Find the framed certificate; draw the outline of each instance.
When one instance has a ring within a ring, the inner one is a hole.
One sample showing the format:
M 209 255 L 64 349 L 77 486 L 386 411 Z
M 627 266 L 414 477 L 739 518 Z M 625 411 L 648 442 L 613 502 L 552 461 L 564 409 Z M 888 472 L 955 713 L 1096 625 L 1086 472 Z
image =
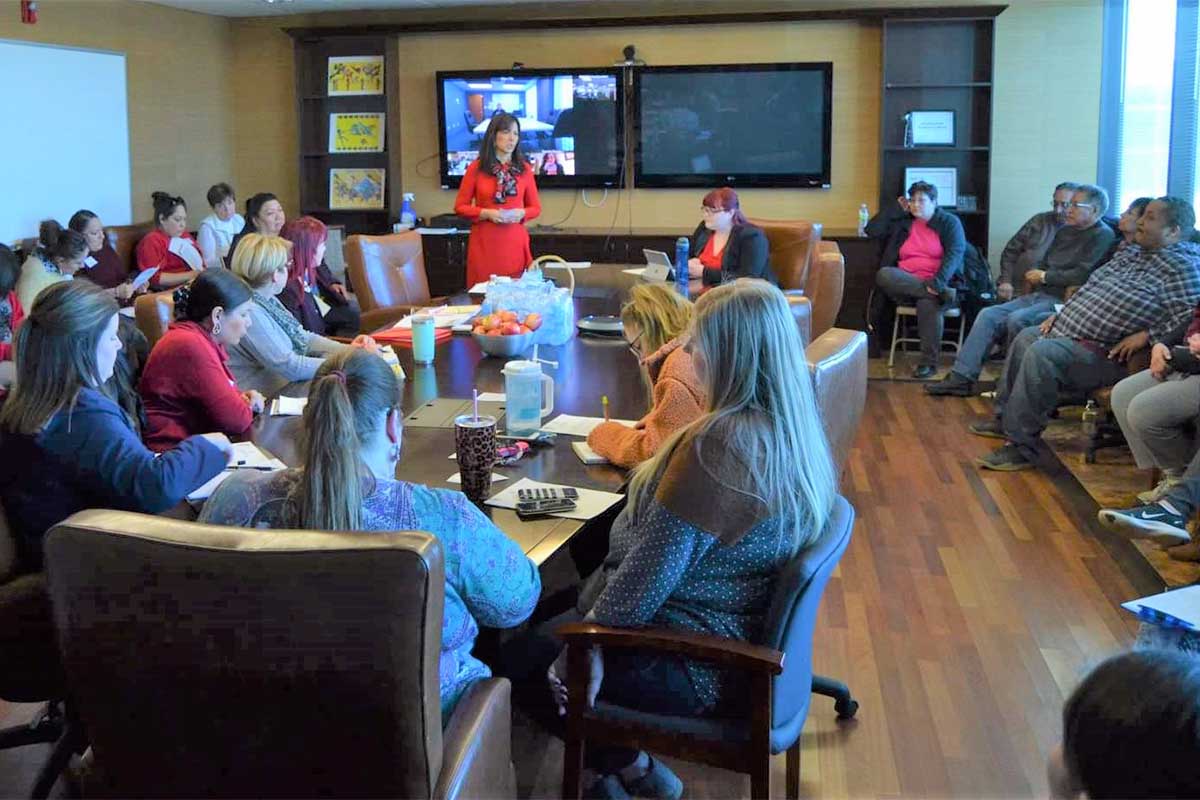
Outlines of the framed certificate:
M 951 110 L 915 110 L 908 113 L 908 123 L 911 134 L 911 146 L 952 146 L 956 145 L 955 112 Z
M 901 191 L 907 193 L 909 187 L 915 182 L 925 182 L 934 186 L 937 191 L 937 205 L 954 208 L 958 204 L 957 182 L 957 167 L 907 167 L 904 174 L 904 185 Z

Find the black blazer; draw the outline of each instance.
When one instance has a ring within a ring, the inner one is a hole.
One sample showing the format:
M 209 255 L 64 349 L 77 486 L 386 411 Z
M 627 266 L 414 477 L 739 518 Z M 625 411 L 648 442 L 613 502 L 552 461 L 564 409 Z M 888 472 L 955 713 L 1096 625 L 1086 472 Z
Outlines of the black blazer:
M 750 224 L 739 225 L 735 224 L 722 254 L 722 266 L 720 270 L 704 269 L 702 280 L 704 286 L 712 286 L 744 277 L 764 279 L 778 286 L 778 282 L 769 265 L 769 246 L 766 236 L 760 228 Z M 698 257 L 713 233 L 701 222 L 693 234 L 691 245 L 691 257 Z

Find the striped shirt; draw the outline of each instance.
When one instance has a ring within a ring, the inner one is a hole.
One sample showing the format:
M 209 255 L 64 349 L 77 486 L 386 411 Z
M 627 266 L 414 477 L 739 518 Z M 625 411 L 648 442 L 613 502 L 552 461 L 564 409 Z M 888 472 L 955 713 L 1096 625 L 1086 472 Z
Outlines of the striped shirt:
M 1049 336 L 1090 341 L 1111 347 L 1127 336 L 1148 330 L 1152 341 L 1161 341 L 1171 332 L 1189 320 L 1200 297 L 1200 244 L 1184 241 L 1160 249 L 1148 250 L 1135 244 L 1119 252 L 1108 262 L 1095 270 L 1083 286 L 1074 294 L 1055 318 Z

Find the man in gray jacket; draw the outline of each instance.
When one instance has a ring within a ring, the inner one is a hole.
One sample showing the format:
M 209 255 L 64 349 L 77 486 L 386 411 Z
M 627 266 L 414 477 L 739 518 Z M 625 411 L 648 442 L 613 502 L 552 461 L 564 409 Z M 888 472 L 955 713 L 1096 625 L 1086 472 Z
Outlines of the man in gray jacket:
M 1062 303 L 1067 287 L 1082 285 L 1109 249 L 1116 235 L 1101 219 L 1108 207 L 1109 197 L 1103 188 L 1085 183 L 1075 190 L 1068 205 L 1067 224 L 1056 232 L 1042 259 L 1023 274 L 1032 290 L 1023 296 L 985 309 L 979 313 L 951 371 L 940 381 L 924 388 L 931 395 L 971 396 L 991 345 L 1006 336 L 1010 342 L 1024 328 L 1039 324 L 1053 313 L 1056 304 Z

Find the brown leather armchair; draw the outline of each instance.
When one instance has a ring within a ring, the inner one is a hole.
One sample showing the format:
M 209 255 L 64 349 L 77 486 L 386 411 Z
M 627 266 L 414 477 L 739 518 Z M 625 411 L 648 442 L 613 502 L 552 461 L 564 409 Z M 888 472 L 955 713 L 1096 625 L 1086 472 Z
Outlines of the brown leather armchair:
M 173 292 L 148 293 L 137 296 L 134 303 L 134 309 L 135 321 L 139 329 L 146 338 L 151 349 L 163 337 L 174 317 Z
M 812 335 L 817 338 L 832 327 L 840 310 L 844 289 L 844 259 L 836 243 L 820 239 L 823 227 L 820 223 L 800 220 L 783 220 L 749 219 L 751 223 L 762 228 L 770 246 L 770 264 L 780 286 L 790 296 L 799 291 L 812 302 Z
M 96 793 L 124 796 L 400 797 L 423 798 L 515 797 L 508 681 L 480 680 L 459 702 L 443 730 L 438 681 L 444 594 L 443 554 L 436 537 L 415 531 L 373 534 L 227 528 L 123 512 L 92 510 L 78 513 L 49 531 L 45 543 L 48 583 L 70 692 L 94 748 Z
M 132 271 L 135 265 L 135 259 L 134 254 L 136 246 L 145 235 L 154 229 L 154 222 L 144 222 L 130 225 L 118 226 L 107 226 L 105 230 L 106 234 L 115 235 L 114 248 L 118 256 L 127 269 Z M 35 236 L 21 240 L 21 250 L 27 255 L 36 247 L 38 240 Z
M 361 329 L 368 333 L 389 325 L 407 314 L 412 306 L 432 305 L 442 302 L 445 298 L 431 298 L 422 249 L 422 236 L 414 231 L 382 236 L 351 235 L 344 244 L 344 255 L 347 269 L 362 311 Z
M 867 386 L 867 338 L 865 332 L 838 328 L 832 328 L 819 336 L 808 345 L 805 352 L 825 430 L 839 476 L 843 469 L 857 433 L 865 405 Z

